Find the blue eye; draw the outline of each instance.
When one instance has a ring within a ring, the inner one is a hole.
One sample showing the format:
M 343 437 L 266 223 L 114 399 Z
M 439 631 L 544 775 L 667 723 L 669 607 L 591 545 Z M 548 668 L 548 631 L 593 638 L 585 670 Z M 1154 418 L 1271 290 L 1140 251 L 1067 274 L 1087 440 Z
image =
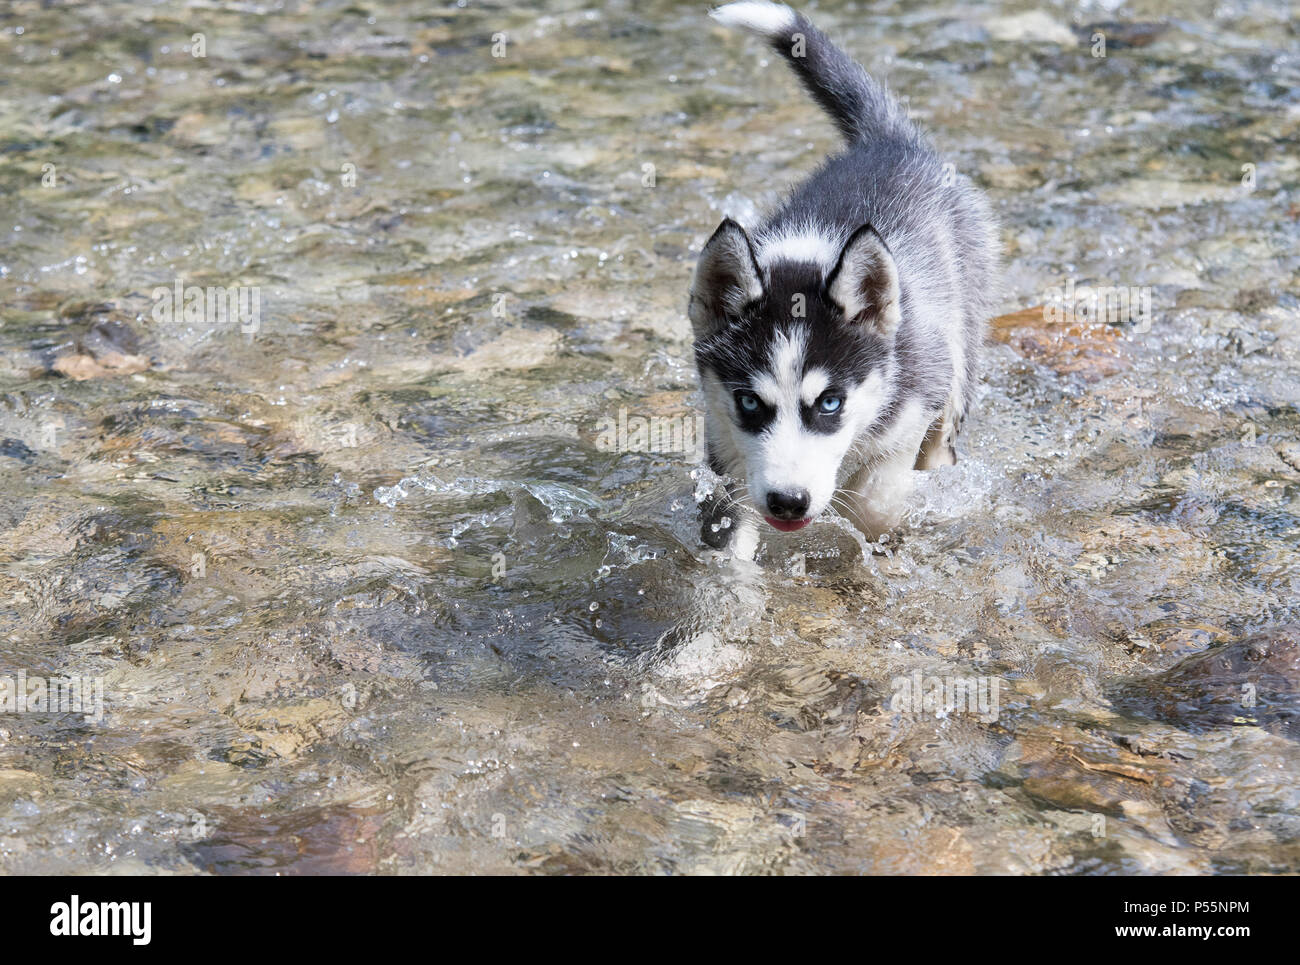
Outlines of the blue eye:
M 826 396 L 820 400 L 818 407 L 821 413 L 830 414 L 839 410 L 842 404 L 842 399 L 837 396 Z
M 737 400 L 740 407 L 743 411 L 751 413 L 759 411 L 760 403 L 757 397 L 751 393 L 742 392 L 737 394 Z

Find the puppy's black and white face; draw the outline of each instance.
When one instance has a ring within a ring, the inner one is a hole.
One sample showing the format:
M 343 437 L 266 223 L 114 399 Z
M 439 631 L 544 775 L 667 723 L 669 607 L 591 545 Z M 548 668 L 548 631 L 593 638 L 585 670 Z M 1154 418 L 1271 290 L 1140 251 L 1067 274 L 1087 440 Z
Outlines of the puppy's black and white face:
M 695 329 L 697 361 L 707 400 L 710 455 L 726 473 L 745 479 L 748 500 L 774 527 L 786 531 L 800 529 L 832 504 L 846 454 L 887 405 L 894 334 L 899 318 L 898 283 L 892 257 L 875 231 L 865 226 L 848 239 L 830 271 L 814 260 L 776 260 L 762 269 L 744 229 L 729 219 L 720 226 L 702 251 L 691 295 L 690 316 Z

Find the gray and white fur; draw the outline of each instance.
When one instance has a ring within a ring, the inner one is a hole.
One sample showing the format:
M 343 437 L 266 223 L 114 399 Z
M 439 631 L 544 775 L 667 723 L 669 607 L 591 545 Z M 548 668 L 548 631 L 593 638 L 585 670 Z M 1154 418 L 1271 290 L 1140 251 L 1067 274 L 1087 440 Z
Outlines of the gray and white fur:
M 897 527 L 914 471 L 955 463 L 955 436 L 974 396 L 986 326 L 997 296 L 999 252 L 995 223 L 986 200 L 970 181 L 942 162 L 890 93 L 800 14 L 780 3 L 745 0 L 712 11 L 718 22 L 746 28 L 764 37 L 789 64 L 847 141 L 844 152 L 831 157 L 751 234 L 728 217 L 701 250 L 688 305 L 706 404 L 707 453 L 713 471 L 736 480 L 730 500 L 753 509 L 782 531 L 798 529 L 834 505 L 872 540 Z M 738 554 L 752 553 L 757 534 L 750 516 L 741 517 Z

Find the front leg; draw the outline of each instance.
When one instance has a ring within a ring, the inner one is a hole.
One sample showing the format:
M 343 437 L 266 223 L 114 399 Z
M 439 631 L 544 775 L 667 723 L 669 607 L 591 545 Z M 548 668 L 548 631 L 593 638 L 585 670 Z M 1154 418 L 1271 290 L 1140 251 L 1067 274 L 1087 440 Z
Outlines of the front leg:
M 918 470 L 927 470 L 957 464 L 955 445 L 955 439 L 961 421 L 955 414 L 953 405 L 948 405 L 942 414 L 930 427 L 921 445 L 916 459 L 914 468 Z
M 738 502 L 739 486 L 728 485 L 724 494 L 713 494 L 706 498 L 700 505 L 702 519 L 701 538 L 706 545 L 718 550 L 728 549 L 735 559 L 752 560 L 756 554 L 759 540 L 757 524 L 752 513 Z
M 901 521 L 906 500 L 911 491 L 913 483 L 913 468 L 916 458 L 915 449 L 903 449 L 870 467 L 860 470 L 847 482 L 846 515 L 868 540 L 873 542 L 896 529 Z

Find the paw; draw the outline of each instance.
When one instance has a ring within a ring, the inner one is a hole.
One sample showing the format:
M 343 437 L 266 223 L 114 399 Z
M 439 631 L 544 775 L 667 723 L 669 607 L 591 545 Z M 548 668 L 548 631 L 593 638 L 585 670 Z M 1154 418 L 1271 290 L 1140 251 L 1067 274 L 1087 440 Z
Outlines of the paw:
M 731 503 L 731 498 L 713 494 L 699 504 L 702 517 L 700 533 L 701 541 L 711 548 L 719 550 L 724 549 L 732 539 L 737 526 L 737 510 L 725 508 Z

